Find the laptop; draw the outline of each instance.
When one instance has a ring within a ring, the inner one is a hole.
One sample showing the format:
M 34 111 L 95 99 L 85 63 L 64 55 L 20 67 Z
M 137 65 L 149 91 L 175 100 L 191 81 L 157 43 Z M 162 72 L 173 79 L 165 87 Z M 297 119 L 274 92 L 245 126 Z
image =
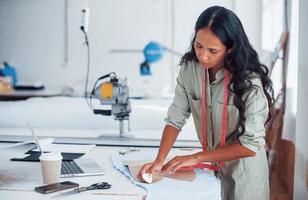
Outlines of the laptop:
M 106 172 L 92 159 L 88 158 L 80 158 L 70 161 L 62 161 L 61 166 L 61 173 L 60 177 L 78 177 L 87 176 L 102 175 Z M 28 121 L 28 125 L 30 129 L 34 140 L 38 149 L 39 149 L 41 153 L 43 152 L 40 144 L 32 127 Z

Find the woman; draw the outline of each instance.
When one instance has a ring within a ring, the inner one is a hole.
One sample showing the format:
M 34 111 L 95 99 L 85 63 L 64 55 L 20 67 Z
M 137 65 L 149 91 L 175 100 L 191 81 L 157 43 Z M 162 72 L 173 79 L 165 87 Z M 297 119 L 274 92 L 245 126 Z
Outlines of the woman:
M 212 162 L 211 167 L 221 179 L 222 187 L 222 199 L 250 200 L 255 199 L 261 200 L 269 199 L 269 190 L 267 161 L 265 149 L 265 124 L 269 117 L 269 108 L 272 104 L 273 99 L 272 84 L 268 76 L 268 69 L 260 63 L 257 53 L 250 44 L 240 21 L 232 11 L 222 7 L 215 6 L 207 9 L 199 16 L 195 26 L 195 34 L 191 44 L 191 49 L 182 58 L 180 63 L 181 67 L 178 77 L 174 100 L 168 110 L 168 115 L 166 119 L 167 124 L 164 129 L 158 154 L 154 162 L 145 164 L 138 174 L 138 178 L 143 181 L 142 174 L 147 173 L 171 173 L 184 168 L 207 167 L 199 163 L 206 162 Z M 176 157 L 164 164 L 166 157 L 190 114 L 192 113 L 199 139 L 203 147 L 203 151 L 190 155 Z

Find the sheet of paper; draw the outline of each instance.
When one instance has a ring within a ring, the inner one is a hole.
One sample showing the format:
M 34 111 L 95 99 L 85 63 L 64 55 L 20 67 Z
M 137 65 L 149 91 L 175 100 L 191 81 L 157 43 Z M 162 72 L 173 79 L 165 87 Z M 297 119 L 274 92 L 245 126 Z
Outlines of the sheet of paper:
M 50 152 L 54 152 L 71 153 L 84 153 L 84 154 L 89 152 L 95 148 L 95 144 L 85 145 L 63 144 L 57 144 L 51 143 L 53 144 L 49 144 L 45 145 L 42 147 L 43 151 Z M 39 151 L 39 149 L 37 148 L 32 151 Z
M 128 167 L 130 172 L 132 176 L 136 181 L 140 181 L 137 177 L 137 175 L 139 172 L 142 166 L 143 165 L 131 165 L 129 166 Z M 160 174 L 155 174 L 153 175 L 153 179 L 152 183 L 155 183 L 161 180 L 161 178 L 162 180 L 164 176 Z
M 193 181 L 195 178 L 195 174 L 194 170 L 178 170 L 178 171 L 172 174 L 154 174 L 153 177 L 153 182 L 151 183 L 155 183 L 161 180 L 165 177 L 166 177 L 178 180 L 189 181 Z M 123 164 L 127 166 L 128 166 L 130 172 L 132 176 L 136 181 L 140 181 L 137 177 L 138 172 L 139 172 L 143 165 L 144 163 L 145 165 L 146 161 L 136 160 L 138 161 L 129 161 L 125 160 L 127 161 L 122 161 Z

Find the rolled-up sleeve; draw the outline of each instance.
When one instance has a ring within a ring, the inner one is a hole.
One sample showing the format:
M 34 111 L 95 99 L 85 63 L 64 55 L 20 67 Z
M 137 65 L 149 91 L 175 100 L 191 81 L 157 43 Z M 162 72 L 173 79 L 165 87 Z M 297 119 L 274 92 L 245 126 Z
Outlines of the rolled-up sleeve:
M 265 146 L 265 123 L 267 119 L 269 110 L 268 106 L 268 102 L 263 90 L 262 84 L 259 78 L 255 78 L 252 82 L 255 86 L 253 90 L 247 95 L 245 117 L 246 117 L 245 128 L 245 132 L 238 138 L 240 143 L 252 151 L 256 153 L 260 150 L 259 149 Z
M 168 107 L 167 117 L 165 118 L 165 122 L 169 125 L 170 125 L 180 130 L 182 130 L 182 128 L 185 124 L 191 113 L 189 105 L 188 100 L 186 89 L 183 82 L 183 66 L 182 66 L 179 72 L 179 74 L 177 78 L 177 84 L 175 90 L 175 95 L 172 104 Z

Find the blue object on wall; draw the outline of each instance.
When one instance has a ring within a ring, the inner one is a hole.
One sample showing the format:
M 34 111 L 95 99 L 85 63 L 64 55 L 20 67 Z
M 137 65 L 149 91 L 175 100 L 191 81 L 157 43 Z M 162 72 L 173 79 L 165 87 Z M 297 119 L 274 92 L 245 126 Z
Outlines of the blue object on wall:
M 145 61 L 140 65 L 140 74 L 143 76 L 148 76 L 152 75 L 150 67 L 150 63 L 153 63 L 158 61 L 163 58 L 164 53 L 164 49 L 159 43 L 155 42 L 149 42 L 145 47 L 143 51 L 144 57 L 145 57 Z
M 17 82 L 17 77 L 15 68 L 11 66 L 6 62 L 4 62 L 4 69 L 1 69 L 0 71 L 0 75 L 3 76 L 9 76 L 11 77 L 13 82 L 13 86 L 15 86 Z
M 159 43 L 155 42 L 149 42 L 151 43 L 147 44 L 143 51 L 145 57 L 145 61 L 149 63 L 157 62 L 158 61 L 163 57 L 164 53 L 164 49 Z
M 148 63 L 149 62 L 144 61 L 140 66 L 140 74 L 143 76 L 148 76 L 152 75 L 150 67 Z

